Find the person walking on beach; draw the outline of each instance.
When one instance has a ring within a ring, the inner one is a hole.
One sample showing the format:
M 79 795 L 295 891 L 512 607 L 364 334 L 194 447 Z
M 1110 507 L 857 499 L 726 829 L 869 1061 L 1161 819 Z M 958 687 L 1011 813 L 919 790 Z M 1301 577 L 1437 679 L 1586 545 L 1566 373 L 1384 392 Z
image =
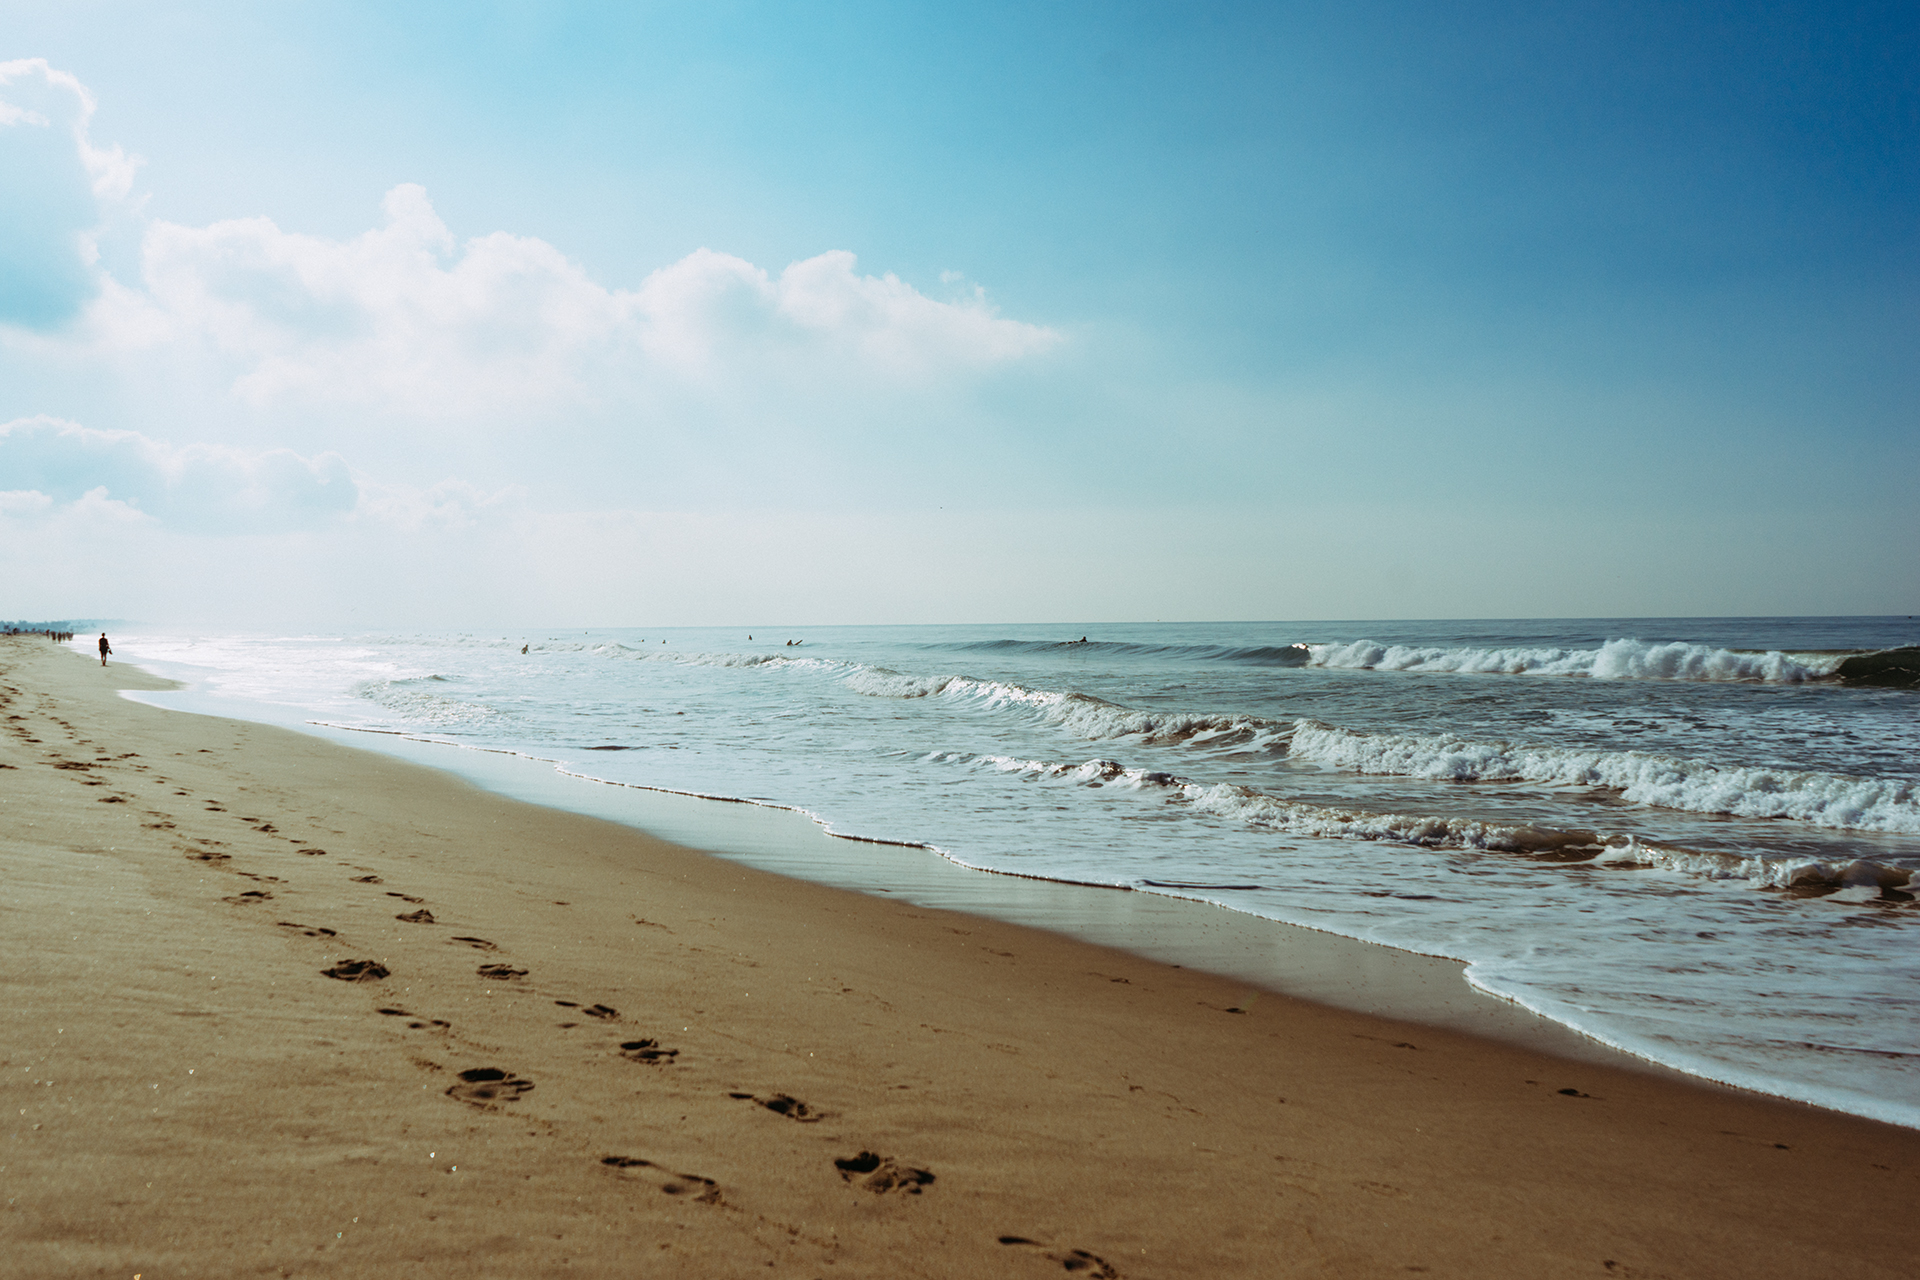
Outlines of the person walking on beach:
M 107 656 L 112 653 L 107 636 L 103 631 L 100 636 L 98 643 L 102 666 L 107 666 Z

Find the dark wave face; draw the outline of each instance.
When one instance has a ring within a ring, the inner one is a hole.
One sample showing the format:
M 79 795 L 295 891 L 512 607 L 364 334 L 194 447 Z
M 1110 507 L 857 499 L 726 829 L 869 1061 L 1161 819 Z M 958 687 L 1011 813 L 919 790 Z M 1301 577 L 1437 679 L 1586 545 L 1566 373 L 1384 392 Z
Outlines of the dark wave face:
M 1834 671 L 1833 676 L 1845 684 L 1885 688 L 1920 689 L 1920 645 L 1849 656 L 1841 660 Z
M 1311 660 L 1311 651 L 1305 643 L 1251 646 L 1156 644 L 1127 643 L 1084 639 L 1062 640 L 992 639 L 923 647 L 945 651 L 1021 655 L 1073 655 L 1184 659 L 1282 667 L 1305 667 Z

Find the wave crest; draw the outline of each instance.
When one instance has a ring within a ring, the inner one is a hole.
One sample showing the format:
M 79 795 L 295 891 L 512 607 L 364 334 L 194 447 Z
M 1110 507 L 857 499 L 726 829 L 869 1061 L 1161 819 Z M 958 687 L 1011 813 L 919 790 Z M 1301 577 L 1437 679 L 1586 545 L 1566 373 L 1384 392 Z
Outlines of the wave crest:
M 432 691 L 430 685 L 451 683 L 437 674 L 407 679 L 380 679 L 364 681 L 350 687 L 350 693 L 400 715 L 413 722 L 439 726 L 472 726 L 498 720 L 502 714 L 489 707 L 452 698 Z
M 1920 783 L 1756 767 L 1725 766 L 1650 753 L 1519 746 L 1439 736 L 1368 734 L 1311 721 L 1300 721 L 1292 735 L 1289 750 L 1291 757 L 1365 773 L 1464 781 L 1520 780 L 1551 785 L 1595 786 L 1616 789 L 1629 801 L 1663 808 L 1753 818 L 1788 818 L 1819 826 L 1920 835 Z
M 1842 659 L 1840 655 L 1789 654 L 1779 651 L 1752 653 L 1681 642 L 1651 643 L 1634 638 L 1611 639 L 1597 649 L 1561 648 L 1432 648 L 1382 644 L 1371 640 L 1309 646 L 1312 666 L 1396 671 L 1583 676 L 1598 679 L 1642 679 L 1798 683 L 1830 677 Z
M 1034 780 L 1156 793 L 1198 811 L 1296 837 L 1406 844 L 1426 849 L 1515 854 L 1545 863 L 1648 868 L 1703 879 L 1745 882 L 1755 888 L 1819 895 L 1853 889 L 1865 896 L 1912 897 L 1915 872 L 1861 858 L 1842 863 L 1805 858 L 1767 858 L 1680 848 L 1580 829 L 1504 824 L 1433 815 L 1367 812 L 1292 801 L 1237 785 L 1203 783 L 1165 772 L 1131 769 L 1114 760 L 1096 759 L 1076 764 L 938 752 L 930 758 L 1022 775 Z

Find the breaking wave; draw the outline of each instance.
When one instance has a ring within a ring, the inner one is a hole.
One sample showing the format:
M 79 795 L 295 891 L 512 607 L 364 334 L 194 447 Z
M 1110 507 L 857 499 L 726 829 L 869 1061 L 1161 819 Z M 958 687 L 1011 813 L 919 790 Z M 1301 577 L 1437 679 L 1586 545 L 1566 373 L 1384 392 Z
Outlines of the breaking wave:
M 1851 888 L 1905 900 L 1915 872 L 1863 858 L 1837 863 L 1802 857 L 1768 858 L 1665 846 L 1630 836 L 1609 836 L 1592 830 L 1492 823 L 1466 818 L 1361 811 L 1293 801 L 1238 785 L 1205 783 L 1166 772 L 1130 768 L 1107 758 L 1073 764 L 964 753 L 933 753 L 928 761 L 968 765 L 1046 782 L 1120 788 L 1155 795 L 1197 811 L 1295 837 L 1405 844 L 1428 849 L 1515 854 L 1548 863 L 1650 868 L 1702 879 L 1745 882 L 1755 888 L 1825 894 Z
M 445 727 L 482 725 L 501 719 L 501 713 L 491 708 L 436 692 L 433 686 L 453 683 L 438 675 L 424 677 L 366 680 L 350 687 L 350 693 L 400 715 L 416 723 Z
M 925 646 L 945 651 L 1030 655 L 1100 655 L 1130 657 L 1170 658 L 1287 667 L 1303 667 L 1309 664 L 1310 652 L 1307 644 L 1243 646 L 1196 644 L 1162 644 L 1081 639 L 1060 641 L 1016 639 L 998 639 Z
M 1552 786 L 1602 787 L 1619 791 L 1627 801 L 1661 808 L 1760 819 L 1784 818 L 1830 828 L 1920 835 L 1920 783 L 1774 768 L 1718 764 L 1651 753 L 1526 746 L 1442 736 L 1363 733 L 1311 720 L 1275 721 L 1253 716 L 1141 711 L 1088 695 L 950 675 L 921 677 L 875 667 L 861 667 L 844 678 L 849 688 L 871 696 L 909 699 L 942 696 L 1024 711 L 1040 722 L 1087 741 L 1133 740 L 1145 745 L 1209 749 L 1263 750 L 1358 773 L 1457 781 L 1523 781 Z
M 1608 641 L 1598 648 L 1440 648 L 1382 644 L 1370 640 L 1310 646 L 1311 666 L 1394 671 L 1583 676 L 1596 679 L 1639 679 L 1795 683 L 1831 678 L 1846 655 L 1740 651 L 1681 642 L 1655 643 L 1627 638 Z
M 1140 711 L 1077 692 L 1036 689 L 1010 683 L 954 675 L 919 677 L 879 667 L 861 667 L 846 676 L 846 686 L 869 696 L 909 699 L 936 696 L 971 699 L 985 706 L 1026 710 L 1040 721 L 1087 740 L 1134 738 L 1153 745 L 1234 746 L 1278 746 L 1291 731 L 1291 724 L 1248 715 L 1221 715 Z
M 1681 641 L 1655 642 L 1619 637 L 1596 647 L 1436 647 L 1385 643 L 1371 640 L 1252 646 L 1131 643 L 1087 639 L 1055 641 L 1005 639 L 927 646 L 950 651 L 1022 655 L 1074 655 L 1178 659 L 1293 668 L 1313 667 L 1404 672 L 1442 672 L 1576 676 L 1614 680 L 1643 679 L 1791 684 L 1818 681 L 1885 687 L 1920 688 L 1920 645 L 1881 651 L 1800 652 L 1735 650 Z
M 1460 781 L 1514 781 L 1612 788 L 1630 801 L 1664 808 L 1751 818 L 1786 818 L 1826 827 L 1920 835 L 1920 783 L 1771 768 L 1728 766 L 1649 753 L 1520 746 L 1442 736 L 1361 733 L 1308 720 L 1297 723 L 1289 743 L 1290 756 L 1357 772 Z

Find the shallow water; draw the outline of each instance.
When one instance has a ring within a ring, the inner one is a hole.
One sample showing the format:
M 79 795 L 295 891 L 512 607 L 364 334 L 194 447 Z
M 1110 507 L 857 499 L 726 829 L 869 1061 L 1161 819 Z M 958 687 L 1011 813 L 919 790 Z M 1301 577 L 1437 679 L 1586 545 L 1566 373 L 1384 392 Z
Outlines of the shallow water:
M 1656 620 L 849 628 L 778 632 L 695 630 L 326 636 L 128 635 L 114 642 L 129 658 L 223 696 L 279 705 L 314 721 L 522 752 L 604 780 L 804 809 L 838 834 L 927 845 L 966 865 L 1064 880 L 1131 885 L 1468 963 L 1471 982 L 1613 1045 L 1694 1074 L 1906 1124 L 1920 1124 L 1920 919 L 1909 880 L 1920 864 L 1920 690 L 1848 682 L 1847 654 L 1914 645 L 1920 628 L 1907 619 Z

